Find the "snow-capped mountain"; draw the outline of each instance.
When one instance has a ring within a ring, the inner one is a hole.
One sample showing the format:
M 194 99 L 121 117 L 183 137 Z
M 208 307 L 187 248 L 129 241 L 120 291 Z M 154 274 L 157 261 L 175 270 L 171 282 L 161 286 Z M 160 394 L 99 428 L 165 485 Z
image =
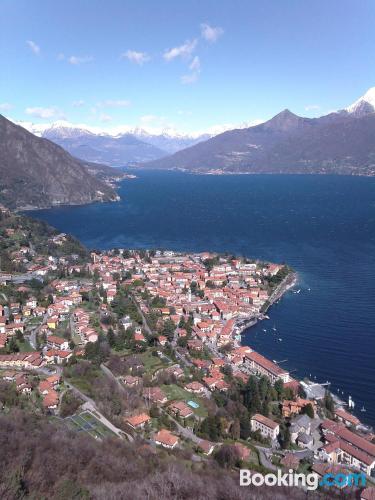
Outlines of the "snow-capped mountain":
M 375 88 L 371 88 L 364 96 L 345 109 L 317 118 L 308 118 L 296 115 L 288 110 L 284 110 L 266 122 L 246 128 L 227 131 L 212 138 L 169 156 L 147 163 L 146 168 L 169 169 L 177 169 L 205 173 L 285 173 L 366 175 L 375 176 Z
M 363 96 L 358 99 L 344 110 L 352 114 L 355 116 L 362 116 L 371 113 L 375 113 L 375 87 L 371 87 Z
M 196 144 L 213 136 L 215 134 L 182 134 L 171 128 L 161 130 L 149 131 L 143 128 L 126 126 L 114 127 L 110 129 L 105 129 L 78 124 L 74 124 L 61 120 L 48 124 L 36 124 L 29 122 L 16 122 L 20 125 L 39 137 L 47 138 L 63 147 L 72 154 L 88 161 L 103 162 L 115 166 L 123 166 L 159 158 Z

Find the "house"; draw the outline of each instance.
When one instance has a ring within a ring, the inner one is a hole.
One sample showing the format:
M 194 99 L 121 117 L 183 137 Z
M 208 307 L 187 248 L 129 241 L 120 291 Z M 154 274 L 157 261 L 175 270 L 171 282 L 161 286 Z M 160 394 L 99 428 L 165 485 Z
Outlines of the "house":
M 122 379 L 123 383 L 128 387 L 133 388 L 137 387 L 140 384 L 141 378 L 137 376 L 127 375 L 126 375 L 122 377 Z
M 352 425 L 355 429 L 359 424 L 360 426 L 360 420 L 356 417 L 342 408 L 339 408 L 335 409 L 334 415 L 338 421 L 343 422 L 347 427 L 351 427 Z
M 5 348 L 7 341 L 8 338 L 6 334 L 4 333 L 0 333 L 0 349 L 1 349 Z
M 126 423 L 135 430 L 138 429 L 143 429 L 146 424 L 151 420 L 151 417 L 145 413 L 140 414 L 125 418 Z
M 328 482 L 330 477 L 337 476 L 337 475 L 346 476 L 350 476 L 354 473 L 350 468 L 335 464 L 319 463 L 313 463 L 312 468 L 312 472 L 318 475 L 319 479 L 323 478 L 323 477 L 328 475 Z M 344 480 L 341 485 L 334 484 L 335 488 L 340 488 L 338 489 L 346 488 L 346 486 L 349 486 Z M 358 486 L 364 486 L 365 480 L 365 476 L 361 477 L 363 478 L 359 477 Z M 373 499 L 375 500 L 375 495 Z
M 47 324 L 48 328 L 52 330 L 56 329 L 58 325 L 58 321 L 59 321 L 57 316 L 51 316 L 51 317 L 47 319 Z
M 50 335 L 47 339 L 47 346 L 49 349 L 68 350 L 69 350 L 69 341 L 66 339 L 54 335 Z
M 300 460 L 295 454 L 291 453 L 287 453 L 280 461 L 280 463 L 285 470 L 293 469 L 294 471 L 297 470 L 300 462 Z
M 184 418 L 182 419 L 188 418 L 193 415 L 193 411 L 191 409 L 186 403 L 182 401 L 177 401 L 179 402 L 172 402 L 169 406 L 168 408 L 171 413 L 176 417 L 177 417 Z
M 50 349 L 44 352 L 44 358 L 47 363 L 51 363 L 62 364 L 66 361 L 67 361 L 72 357 L 73 353 L 72 351 L 55 349 Z
M 258 374 L 263 375 L 270 379 L 271 383 L 274 384 L 276 380 L 281 379 L 284 383 L 288 382 L 290 377 L 288 372 L 283 369 L 275 363 L 274 363 L 255 351 L 245 353 L 245 360 L 252 370 Z
M 350 431 L 344 424 L 330 420 L 324 420 L 321 425 L 323 436 L 326 443 L 319 451 L 319 455 L 321 459 L 330 463 L 334 463 L 346 465 L 357 468 L 369 475 L 374 475 L 375 471 L 375 444 L 371 443 L 364 438 Z
M 169 449 L 174 449 L 177 445 L 179 441 L 179 438 L 166 429 L 161 429 L 154 437 L 154 439 L 155 443 Z
M 203 394 L 205 393 L 205 389 L 203 385 L 199 382 L 195 381 L 192 382 L 185 385 L 185 389 L 189 392 L 191 392 L 197 394 Z
M 292 420 L 290 428 L 291 443 L 296 443 L 299 435 L 304 434 L 310 435 L 311 431 L 311 419 L 308 415 L 304 414 L 303 415 L 299 415 Z
M 198 448 L 206 455 L 210 456 L 215 448 L 216 444 L 206 440 L 201 439 L 198 444 Z
M 297 397 L 295 401 L 291 400 L 284 400 L 282 403 L 282 414 L 284 418 L 289 418 L 300 413 L 307 405 L 311 405 L 313 409 L 315 416 L 316 412 L 316 402 L 308 399 L 304 399 Z
M 235 443 L 233 446 L 235 449 L 241 461 L 246 461 L 249 459 L 251 452 L 251 450 L 246 446 L 241 443 Z
M 57 409 L 59 401 L 59 397 L 56 391 L 52 389 L 52 390 L 45 395 L 42 402 L 43 407 L 48 410 L 53 411 Z
M 167 403 L 168 399 L 163 391 L 158 387 L 148 387 L 143 389 L 143 397 L 147 400 L 152 402 L 153 403 L 157 403 L 162 404 Z
M 134 337 L 135 342 L 146 342 L 146 340 L 143 334 L 141 333 L 136 333 L 135 332 Z
M 296 441 L 298 445 L 302 448 L 312 449 L 313 445 L 313 438 L 312 436 L 304 432 L 299 434 Z
M 252 432 L 260 431 L 261 435 L 265 438 L 269 438 L 274 441 L 278 435 L 280 430 L 279 428 L 279 424 L 275 422 L 269 418 L 264 416 L 260 414 L 255 414 L 251 419 L 251 428 Z

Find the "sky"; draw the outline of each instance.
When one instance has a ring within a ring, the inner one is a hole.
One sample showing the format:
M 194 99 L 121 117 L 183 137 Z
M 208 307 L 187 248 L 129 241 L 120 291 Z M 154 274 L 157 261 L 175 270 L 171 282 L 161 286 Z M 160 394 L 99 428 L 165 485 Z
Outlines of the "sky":
M 0 0 L 0 113 L 14 120 L 41 123 L 63 120 L 110 130 L 123 125 L 174 129 L 187 133 L 213 130 L 217 127 L 245 123 L 254 124 L 268 119 L 286 107 L 300 115 L 314 117 L 345 107 L 375 85 L 375 0 L 101 0 Z

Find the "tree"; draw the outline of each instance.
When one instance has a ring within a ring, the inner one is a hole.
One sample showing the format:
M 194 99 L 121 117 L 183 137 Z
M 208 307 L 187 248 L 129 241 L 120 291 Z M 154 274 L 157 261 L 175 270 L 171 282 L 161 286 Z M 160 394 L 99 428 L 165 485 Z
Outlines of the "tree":
M 238 440 L 240 437 L 240 433 L 241 429 L 240 427 L 240 423 L 239 419 L 235 419 L 231 428 L 231 433 L 232 437 L 234 440 Z
M 116 346 L 116 337 L 112 328 L 109 328 L 108 331 L 107 336 L 107 340 L 110 347 L 113 348 Z
M 169 341 L 172 341 L 174 336 L 174 334 L 176 327 L 174 323 L 171 319 L 168 318 L 164 323 L 162 334 L 167 337 Z
M 240 418 L 240 438 L 246 440 L 249 438 L 251 431 L 250 423 L 250 419 L 247 410 Z
M 326 391 L 325 394 L 323 401 L 323 404 L 326 409 L 329 413 L 333 414 L 334 412 L 334 402 L 331 393 L 328 391 Z
M 311 418 L 312 420 L 314 417 L 314 411 L 313 407 L 310 402 L 302 408 L 302 412 L 301 413 L 305 414 Z
M 221 467 L 226 468 L 232 468 L 238 465 L 240 460 L 239 454 L 237 449 L 233 446 L 229 445 L 223 445 L 215 454 L 215 459 Z
M 279 440 L 280 445 L 282 449 L 287 449 L 290 447 L 291 439 L 290 433 L 289 426 L 284 423 L 283 422 L 280 426 L 280 433 L 278 438 Z
M 279 401 L 280 400 L 282 400 L 284 391 L 284 383 L 282 379 L 277 379 L 274 385 L 274 387 L 277 393 Z
M 250 376 L 244 390 L 244 404 L 248 409 L 250 414 L 252 415 L 259 412 L 261 409 L 261 401 L 259 396 L 259 392 L 257 380 L 254 376 Z
M 8 351 L 11 353 L 16 353 L 20 350 L 18 345 L 14 337 L 11 337 L 11 338 L 8 344 Z
M 60 407 L 60 416 L 64 418 L 68 416 L 72 415 L 77 411 L 81 404 L 81 402 L 75 395 L 72 390 L 68 390 L 63 394 Z

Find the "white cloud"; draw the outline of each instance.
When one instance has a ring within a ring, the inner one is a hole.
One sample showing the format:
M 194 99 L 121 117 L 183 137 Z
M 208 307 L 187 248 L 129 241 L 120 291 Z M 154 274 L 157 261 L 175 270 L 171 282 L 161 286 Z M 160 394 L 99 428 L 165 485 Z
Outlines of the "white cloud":
M 108 99 L 110 100 L 105 100 L 98 103 L 97 102 L 97 106 L 102 107 L 109 107 L 116 108 L 127 107 L 131 104 L 129 100 L 114 100 Z
M 201 26 L 201 36 L 206 40 L 212 43 L 216 42 L 220 36 L 224 33 L 224 30 L 220 27 L 213 27 L 206 23 L 202 23 Z
M 132 50 L 127 50 L 125 53 L 121 54 L 120 58 L 125 58 L 132 62 L 137 64 L 141 66 L 145 63 L 151 60 L 150 56 L 146 53 L 144 52 L 140 52 Z
M 196 73 L 192 73 L 190 74 L 182 75 L 181 78 L 181 83 L 186 84 L 191 84 L 195 83 L 198 79 L 198 74 Z
M 315 111 L 320 109 L 320 106 L 318 105 L 306 105 L 304 109 L 306 110 L 304 111 L 312 111 L 316 110 Z
M 102 114 L 100 117 L 100 121 L 104 123 L 107 123 L 111 121 L 112 119 L 112 117 L 110 115 L 106 114 Z
M 190 73 L 182 76 L 180 81 L 184 84 L 190 84 L 195 83 L 198 79 L 201 69 L 200 60 L 198 56 L 195 56 L 192 60 L 189 65 Z
M 85 101 L 83 100 L 77 100 L 72 102 L 73 107 L 77 108 L 82 107 L 85 105 Z
M 91 56 L 77 56 L 71 55 L 67 60 L 70 64 L 74 65 L 78 65 L 88 63 L 93 61 L 93 57 Z
M 31 50 L 34 54 L 39 55 L 40 51 L 40 47 L 33 41 L 31 40 L 27 40 L 26 43 Z
M 193 39 L 192 41 L 187 41 L 182 45 L 171 49 L 167 49 L 164 53 L 163 56 L 166 61 L 170 61 L 178 57 L 184 58 L 188 58 L 191 56 L 197 45 L 197 39 Z
M 57 107 L 52 106 L 50 107 L 28 107 L 25 109 L 25 113 L 32 116 L 39 118 L 46 119 L 56 119 L 63 118 L 63 114 L 62 113 Z
M 13 107 L 13 105 L 7 102 L 3 102 L 5 103 L 0 103 L 0 111 L 5 111 L 3 112 L 10 111 Z
M 189 69 L 192 71 L 196 72 L 200 72 L 200 60 L 198 56 L 195 56 L 192 61 L 189 65 Z

